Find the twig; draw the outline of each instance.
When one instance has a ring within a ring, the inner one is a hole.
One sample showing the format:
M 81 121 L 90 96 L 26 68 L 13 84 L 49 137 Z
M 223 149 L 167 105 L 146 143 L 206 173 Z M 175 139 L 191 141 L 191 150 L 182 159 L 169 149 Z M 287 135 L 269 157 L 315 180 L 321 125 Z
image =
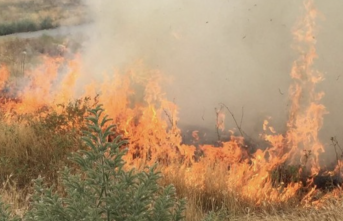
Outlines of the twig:
M 339 144 L 336 138 L 337 137 L 331 137 L 330 139 L 334 148 L 336 156 L 337 164 L 339 165 L 339 158 L 341 158 L 343 158 L 343 150 L 341 146 Z M 339 156 L 337 150 L 337 146 L 340 149 L 341 153 L 340 157 Z M 341 173 L 341 166 L 339 166 L 339 172 Z
M 244 137 L 244 134 L 241 128 L 237 122 L 236 117 L 235 119 L 234 115 L 226 105 L 222 103 L 219 103 L 220 106 L 221 104 L 221 106 L 226 108 L 231 115 L 236 125 L 236 126 L 238 129 L 242 137 Z
M 242 124 L 244 115 L 244 106 L 242 106 L 241 119 L 240 124 L 240 128 L 242 128 Z
M 241 126 L 243 121 L 244 111 L 244 107 L 242 107 L 242 115 L 240 125 L 238 125 L 238 123 L 232 112 L 230 110 L 225 104 L 221 103 L 218 104 L 221 105 L 221 108 L 224 107 L 228 110 L 232 117 L 242 137 L 244 137 L 245 140 L 249 140 L 252 141 L 253 139 L 243 130 Z
M 175 126 L 173 122 L 174 122 L 173 119 L 173 117 L 168 113 L 166 109 L 163 109 L 163 110 L 167 117 L 171 125 L 171 126 Z
M 218 142 L 220 142 L 221 138 L 219 131 L 218 120 L 219 122 L 219 112 L 221 111 L 221 107 L 219 111 L 217 110 L 219 109 L 215 108 L 216 116 L 216 131 L 218 139 Z

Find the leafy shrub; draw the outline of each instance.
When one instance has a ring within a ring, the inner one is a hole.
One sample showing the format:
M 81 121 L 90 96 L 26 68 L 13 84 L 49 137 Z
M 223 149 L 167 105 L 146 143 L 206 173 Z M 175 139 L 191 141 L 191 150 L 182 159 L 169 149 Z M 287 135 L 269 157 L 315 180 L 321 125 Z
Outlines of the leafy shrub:
M 53 186 L 48 188 L 43 184 L 43 179 L 40 178 L 35 181 L 35 192 L 33 195 L 32 207 L 25 217 L 25 220 L 42 220 L 46 221 L 53 220 L 114 220 L 119 221 L 123 220 L 130 221 L 160 220 L 166 221 L 171 220 L 175 221 L 183 219 L 183 211 L 185 207 L 185 200 L 177 200 L 174 187 L 170 185 L 164 188 L 157 184 L 161 176 L 154 166 L 143 171 L 128 170 L 124 170 L 125 163 L 122 158 L 126 152 L 121 147 L 125 147 L 126 141 L 122 141 L 119 135 L 112 143 L 107 142 L 107 138 L 110 134 L 114 126 L 104 127 L 111 120 L 106 117 L 100 119 L 103 112 L 101 105 L 90 111 L 91 116 L 86 119 L 90 122 L 86 125 L 88 129 L 82 139 L 89 148 L 88 150 L 82 150 L 72 155 L 71 159 L 78 167 L 78 169 L 72 169 L 76 167 L 66 167 L 62 173 L 62 182 L 64 189 L 64 194 L 59 194 L 55 191 Z
M 59 113 L 54 110 L 47 110 L 43 108 L 41 111 L 42 112 L 41 116 L 38 121 L 41 125 L 43 127 L 51 132 L 56 132 L 66 134 L 72 131 L 79 131 L 84 128 L 85 118 L 86 113 L 88 108 L 96 103 L 96 97 L 93 102 L 90 97 L 84 97 L 86 98 L 76 100 L 72 102 L 65 104 L 60 104 L 56 105 L 62 110 Z

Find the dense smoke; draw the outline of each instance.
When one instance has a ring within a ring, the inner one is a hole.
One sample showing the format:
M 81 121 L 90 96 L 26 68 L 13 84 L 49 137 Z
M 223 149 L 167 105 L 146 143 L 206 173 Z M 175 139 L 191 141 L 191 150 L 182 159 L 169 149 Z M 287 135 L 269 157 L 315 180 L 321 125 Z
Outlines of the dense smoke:
M 293 62 L 299 55 L 292 48 L 293 41 L 292 30 L 297 19 L 301 17 L 303 12 L 302 1 L 296 0 L 279 1 L 271 0 L 219 0 L 215 1 L 197 0 L 147 0 L 143 1 L 105 0 L 87 1 L 94 24 L 90 31 L 90 39 L 85 45 L 85 69 L 97 77 L 100 73 L 116 68 L 123 68 L 135 61 L 142 59 L 148 68 L 161 70 L 165 75 L 173 77 L 173 83 L 164 85 L 168 99 L 174 99 L 180 108 L 180 125 L 191 125 L 195 128 L 207 128 L 215 137 L 215 107 L 221 102 L 225 103 L 240 121 L 242 107 L 244 107 L 243 129 L 251 136 L 256 137 L 262 130 L 262 121 L 271 116 L 271 123 L 279 133 L 285 132 L 288 113 L 289 96 L 288 91 L 291 80 L 289 74 Z M 343 18 L 340 14 L 343 2 L 339 0 L 329 2 L 315 1 L 315 5 L 321 14 L 318 23 L 317 49 L 319 57 L 316 61 L 315 67 L 323 73 L 326 80 L 318 86 L 318 90 L 323 90 L 326 94 L 323 100 L 330 114 L 325 116 L 321 137 L 324 144 L 330 144 L 330 136 L 336 136 L 342 144 L 343 136 L 338 132 L 342 130 L 341 114 L 343 109 L 341 97 L 343 77 L 340 77 L 343 66 L 340 55 L 343 47 L 340 29 L 343 24 Z M 229 114 L 226 119 L 226 129 L 235 128 L 234 122 Z

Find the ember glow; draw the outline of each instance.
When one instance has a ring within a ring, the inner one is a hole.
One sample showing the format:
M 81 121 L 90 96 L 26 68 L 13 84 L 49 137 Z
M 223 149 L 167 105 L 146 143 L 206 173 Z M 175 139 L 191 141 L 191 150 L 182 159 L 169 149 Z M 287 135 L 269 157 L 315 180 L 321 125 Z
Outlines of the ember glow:
M 318 138 L 318 134 L 323 122 L 323 117 L 326 112 L 325 107 L 319 102 L 324 94 L 316 91 L 316 85 L 323 80 L 323 76 L 312 67 L 316 57 L 316 17 L 317 13 L 311 0 L 306 0 L 304 4 L 305 8 L 305 15 L 297 24 L 293 32 L 295 49 L 299 52 L 299 59 L 294 62 L 291 72 L 292 84 L 289 90 L 291 104 L 286 134 L 278 134 L 267 120 L 261 127 L 265 128 L 264 140 L 268 143 L 268 147 L 251 151 L 243 136 L 238 136 L 227 131 L 228 141 L 222 141 L 218 144 L 200 144 L 198 131 L 193 131 L 193 145 L 185 145 L 182 140 L 182 132 L 178 125 L 178 107 L 174 102 L 168 101 L 160 85 L 164 79 L 163 74 L 156 70 L 149 70 L 140 62 L 136 63 L 130 68 L 125 71 L 104 75 L 103 82 L 94 82 L 84 87 L 84 97 L 97 97 L 97 102 L 103 104 L 106 111 L 116 125 L 116 133 L 120 134 L 129 141 L 128 152 L 125 158 L 130 167 L 140 168 L 145 165 L 151 165 L 158 162 L 164 175 L 172 181 L 177 179 L 190 189 L 210 192 L 215 189 L 222 189 L 224 196 L 232 195 L 238 199 L 243 199 L 257 206 L 264 206 L 268 204 L 281 205 L 292 200 L 302 194 L 304 204 L 312 201 L 312 197 L 317 190 L 313 182 L 313 178 L 320 173 L 319 156 L 325 150 Z M 74 94 L 79 77 L 82 77 L 81 69 L 82 63 L 78 55 L 74 61 L 67 61 L 62 58 L 46 58 L 44 63 L 36 69 L 27 72 L 24 80 L 25 86 L 20 89 L 16 86 L 10 87 L 8 93 L 15 96 L 15 100 L 7 99 L 1 107 L 9 121 L 14 114 L 32 114 L 43 108 L 49 106 L 60 112 L 58 104 L 69 102 L 76 98 Z M 216 124 L 218 129 L 224 131 L 224 119 L 230 117 L 224 110 L 218 110 Z M 9 75 L 5 66 L 0 68 L 0 88 L 4 88 Z M 294 168 L 297 179 L 282 177 L 282 168 Z M 212 183 L 213 177 L 220 177 L 220 182 Z M 303 187 L 310 187 L 310 190 L 299 193 Z

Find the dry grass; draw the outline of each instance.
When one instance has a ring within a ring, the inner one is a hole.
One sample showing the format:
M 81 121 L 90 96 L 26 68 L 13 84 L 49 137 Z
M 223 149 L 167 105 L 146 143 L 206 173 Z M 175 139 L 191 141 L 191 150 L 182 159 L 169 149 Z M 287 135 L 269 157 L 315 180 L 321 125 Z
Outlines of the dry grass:
M 0 114 L 0 195 L 1 201 L 9 205 L 12 213 L 21 216 L 26 212 L 29 206 L 32 189 L 32 180 L 40 176 L 44 178 L 45 183 L 49 186 L 53 184 L 59 189 L 59 171 L 65 166 L 70 164 L 67 158 L 70 153 L 84 148 L 80 139 L 79 140 L 84 118 L 78 116 L 83 116 L 89 104 L 87 100 L 79 100 L 63 107 L 62 115 L 48 109 L 42 110 L 32 115 L 14 115 L 10 117 Z M 70 119 L 71 118 L 75 121 L 75 125 L 69 125 Z
M 85 6 L 80 1 L 76 0 L 64 0 L 60 1 L 48 0 L 0 0 L 0 8 L 1 12 L 0 17 L 0 24 L 12 24 L 17 23 L 23 21 L 27 21 L 32 22 L 38 25 L 46 18 L 51 19 L 53 26 L 77 25 L 83 23 L 87 21 L 87 10 Z
M 11 176 L 8 176 L 1 186 L 0 191 L 1 200 L 9 205 L 13 213 L 21 217 L 25 214 L 24 213 L 28 210 L 29 201 L 29 197 L 30 195 L 28 189 L 29 188 L 18 188 L 16 183 L 13 180 Z
M 289 211 L 284 211 L 286 212 L 279 211 L 278 214 L 270 214 L 266 213 L 256 214 L 251 214 L 240 217 L 237 217 L 229 220 L 235 220 L 239 221 L 244 220 L 253 220 L 260 221 L 264 220 L 269 221 L 279 221 L 283 220 L 290 221 L 296 220 L 301 221 L 334 221 L 343 220 L 343 215 L 342 211 L 343 207 L 343 199 L 334 199 L 329 203 L 325 206 L 319 209 L 309 208 L 294 209 Z
M 172 183 L 176 186 L 179 196 L 187 198 L 186 221 L 198 221 L 203 219 L 217 221 L 228 220 L 233 221 L 253 220 L 260 221 L 265 220 L 269 221 L 288 220 L 310 221 L 323 220 L 331 221 L 335 220 L 343 220 L 343 199 L 341 195 L 341 190 L 336 189 L 335 193 L 330 193 L 320 201 L 312 202 L 307 205 L 300 204 L 301 198 L 291 200 L 287 203 L 280 205 L 271 203 L 264 206 L 257 206 L 233 193 L 223 192 L 227 189 L 225 180 L 223 178 L 226 171 L 220 170 L 213 170 L 204 168 L 204 175 L 207 179 L 206 186 L 202 188 L 194 186 L 190 188 L 190 184 L 185 183 L 185 177 L 191 174 L 185 174 L 180 167 L 171 168 L 169 173 L 165 173 L 163 180 L 164 184 L 168 184 Z
M 343 220 L 343 215 L 341 212 L 343 208 L 343 198 L 341 194 L 341 190 L 337 189 L 325 196 L 319 201 L 312 201 L 305 204 L 301 202 L 302 197 L 296 195 L 288 201 L 283 203 L 267 202 L 263 205 L 257 205 L 250 201 L 241 197 L 233 192 L 227 192 L 227 181 L 225 179 L 227 171 L 224 167 L 210 165 L 203 167 L 199 173 L 189 173 L 187 169 L 182 166 L 176 164 L 160 168 L 164 175 L 162 185 L 174 184 L 177 190 L 179 196 L 187 198 L 186 221 L 195 221 L 202 220 L 206 217 L 209 220 L 235 220 L 239 221 L 248 220 L 301 220 L 305 221 L 324 220 Z M 204 186 L 196 186 L 198 180 L 205 178 Z M 194 176 L 193 181 L 189 179 L 190 176 Z M 318 194 L 325 195 L 320 190 Z
M 62 143 L 62 140 L 56 140 L 57 137 L 53 134 L 45 133 L 43 128 L 37 128 L 37 129 L 21 123 L 8 125 L 2 123 L 0 126 L 0 146 L 1 144 L 0 153 L 0 163 L 1 167 L 0 172 L 1 181 L 5 182 L 4 178 L 12 175 L 19 188 L 24 188 L 30 183 L 32 178 L 36 177 L 42 173 L 48 181 L 56 180 L 58 165 L 59 167 L 59 161 L 63 156 L 65 151 L 66 145 Z M 60 143 L 61 147 L 57 147 L 56 143 Z
M 319 220 L 327 221 L 331 221 L 343 220 L 343 199 L 340 197 L 327 199 L 324 204 L 319 207 L 314 206 L 308 207 L 295 207 L 292 205 L 285 205 L 283 209 L 277 208 L 269 211 L 253 207 L 253 205 L 244 204 L 232 196 L 223 194 L 222 196 L 218 196 L 218 192 L 221 189 L 212 189 L 213 193 L 209 193 L 200 189 L 186 187 L 182 180 L 182 173 L 181 176 L 175 172 L 166 175 L 163 180 L 166 184 L 171 182 L 175 184 L 180 197 L 187 197 L 186 221 L 197 221 L 201 220 L 216 221 L 222 221 L 226 220 L 235 221 L 253 220 L 260 221 L 278 221 L 284 220 L 289 221 L 293 220 L 306 221 L 315 221 Z M 0 194 L 2 197 L 3 201 L 11 205 L 11 209 L 16 215 L 21 215 L 27 210 L 29 206 L 30 186 L 23 188 L 19 188 L 12 177 L 10 177 L 3 182 L 3 188 L 0 189 Z M 214 175 L 209 183 L 214 184 L 217 182 L 222 182 L 221 178 Z M 218 205 L 222 203 L 222 207 Z

